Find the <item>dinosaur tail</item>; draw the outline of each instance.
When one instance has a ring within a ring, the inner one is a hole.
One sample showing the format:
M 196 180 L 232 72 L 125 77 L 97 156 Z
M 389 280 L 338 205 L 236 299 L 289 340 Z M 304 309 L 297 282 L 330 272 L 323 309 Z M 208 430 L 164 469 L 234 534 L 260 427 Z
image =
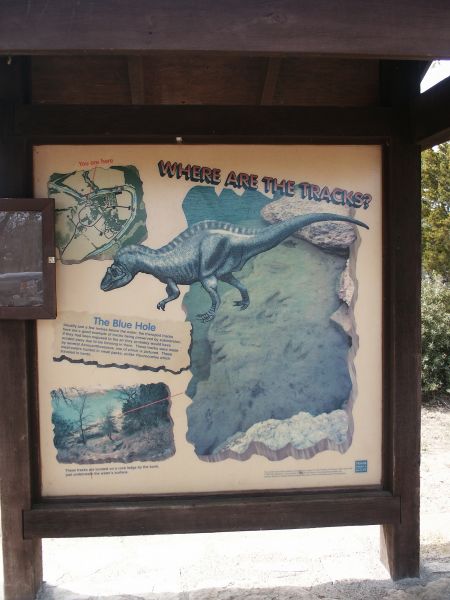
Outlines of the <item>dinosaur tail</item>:
M 317 222 L 326 221 L 341 221 L 351 223 L 369 229 L 365 223 L 347 216 L 330 213 L 312 213 L 308 215 L 300 215 L 286 220 L 280 223 L 274 224 L 258 232 L 251 241 L 249 239 L 246 250 L 246 256 L 251 257 L 275 247 L 295 232 L 307 226 Z

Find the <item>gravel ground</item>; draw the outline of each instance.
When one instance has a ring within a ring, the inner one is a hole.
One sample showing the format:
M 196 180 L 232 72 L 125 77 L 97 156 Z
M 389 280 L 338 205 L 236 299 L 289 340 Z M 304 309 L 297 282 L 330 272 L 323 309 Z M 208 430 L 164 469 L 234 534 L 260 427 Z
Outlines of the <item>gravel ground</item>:
M 422 561 L 421 578 L 393 583 L 379 560 L 379 526 L 304 530 L 118 538 L 44 540 L 44 577 L 46 581 L 37 600 L 208 600 L 212 598 L 221 600 L 450 600 L 450 409 L 435 406 L 422 411 Z

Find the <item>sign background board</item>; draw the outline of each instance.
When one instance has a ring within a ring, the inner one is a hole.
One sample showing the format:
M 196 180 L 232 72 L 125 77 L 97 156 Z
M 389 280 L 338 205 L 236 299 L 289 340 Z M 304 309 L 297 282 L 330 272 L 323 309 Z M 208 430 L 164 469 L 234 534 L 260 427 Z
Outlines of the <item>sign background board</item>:
M 259 175 L 259 192 L 264 193 L 260 178 L 267 176 L 299 182 L 307 181 L 332 188 L 360 190 L 371 194 L 372 200 L 367 210 L 357 209 L 355 216 L 369 225 L 369 231 L 358 229 L 360 239 L 354 268 L 357 290 L 354 315 L 359 343 L 354 362 L 354 388 L 357 392 L 352 410 L 354 432 L 350 447 L 343 453 L 332 450 L 320 451 L 310 458 L 287 457 L 274 461 L 265 456 L 253 455 L 247 460 L 226 459 L 216 462 L 201 460 L 187 438 L 187 412 L 192 400 L 185 394 L 193 374 L 186 369 L 178 373 L 110 367 L 106 368 L 63 360 L 55 363 L 55 332 L 68 311 L 100 316 L 113 315 L 125 319 L 134 316 L 156 323 L 161 330 L 174 324 L 186 329 L 186 315 L 180 300 L 172 302 L 164 312 L 156 310 L 156 305 L 164 295 L 164 285 L 150 276 L 139 274 L 131 284 L 106 294 L 100 290 L 100 282 L 111 260 L 87 260 L 77 263 L 57 265 L 58 321 L 38 324 L 39 399 L 43 496 L 147 494 L 282 489 L 318 487 L 376 485 L 381 481 L 381 317 L 382 278 L 381 269 L 381 147 L 375 146 L 135 146 L 36 146 L 34 153 L 35 194 L 48 195 L 48 181 L 53 174 L 132 165 L 137 169 L 142 185 L 146 216 L 147 238 L 142 242 L 150 248 L 162 247 L 187 227 L 183 201 L 196 183 L 182 179 L 161 177 L 157 167 L 160 160 L 218 167 L 225 178 L 230 171 L 252 173 Z M 157 461 L 107 462 L 93 464 L 63 463 L 57 460 L 52 419 L 52 390 L 81 387 L 92 390 L 163 383 L 171 393 L 170 415 L 173 422 L 173 439 L 175 451 L 170 457 Z M 218 195 L 224 188 L 224 180 L 215 188 Z M 272 192 L 267 192 L 268 203 L 274 200 Z M 181 290 L 183 296 L 189 291 L 186 285 Z

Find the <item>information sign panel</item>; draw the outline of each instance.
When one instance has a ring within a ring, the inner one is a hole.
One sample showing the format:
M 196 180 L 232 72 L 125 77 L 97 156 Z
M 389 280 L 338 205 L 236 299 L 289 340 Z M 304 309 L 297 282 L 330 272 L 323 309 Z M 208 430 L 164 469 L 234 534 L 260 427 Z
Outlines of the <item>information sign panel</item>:
M 51 146 L 34 148 L 35 193 L 56 199 L 56 226 L 58 319 L 38 324 L 39 401 L 43 496 L 162 494 L 368 486 L 381 484 L 382 380 L 382 241 L 381 146 L 357 145 L 197 145 Z

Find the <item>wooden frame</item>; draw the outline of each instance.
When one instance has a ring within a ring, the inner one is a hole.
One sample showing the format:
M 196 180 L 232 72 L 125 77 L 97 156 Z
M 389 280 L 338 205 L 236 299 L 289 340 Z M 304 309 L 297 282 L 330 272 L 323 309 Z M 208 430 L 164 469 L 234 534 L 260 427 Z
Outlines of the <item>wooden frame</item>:
M 37 305 L 8 305 L 0 306 L 0 319 L 51 319 L 56 317 L 56 285 L 55 272 L 56 274 L 54 231 L 54 199 L 36 199 L 0 198 L 0 212 L 9 212 L 40 213 L 42 218 L 41 237 L 42 275 L 41 279 L 42 293 L 42 302 Z M 21 287 L 15 284 L 15 288 Z
M 339 143 L 371 143 L 385 141 L 385 174 L 384 307 L 385 396 L 384 401 L 385 424 L 384 431 L 384 472 L 382 489 L 317 490 L 255 493 L 234 495 L 230 494 L 126 498 L 88 498 L 41 499 L 36 474 L 37 460 L 32 468 L 33 475 L 32 504 L 24 513 L 24 539 L 38 540 L 43 537 L 189 532 L 261 529 L 380 523 L 385 526 L 386 536 L 399 535 L 407 538 L 408 555 L 415 555 L 405 571 L 401 559 L 391 565 L 391 574 L 396 578 L 417 573 L 418 541 L 417 532 L 409 527 L 405 529 L 409 502 L 414 513 L 417 507 L 417 488 L 410 490 L 406 481 L 399 485 L 407 469 L 400 468 L 399 456 L 411 457 L 411 449 L 399 453 L 399 438 L 402 445 L 415 444 L 418 401 L 417 379 L 411 379 L 410 355 L 395 350 L 400 346 L 418 347 L 417 324 L 417 304 L 410 304 L 419 284 L 417 252 L 415 262 L 407 241 L 406 231 L 416 234 L 420 225 L 418 203 L 411 205 L 403 187 L 399 201 L 392 202 L 401 184 L 398 179 L 398 168 L 408 169 L 402 154 L 410 147 L 411 159 L 417 161 L 418 150 L 402 140 L 401 125 L 393 117 L 393 111 L 386 109 L 387 123 L 380 136 L 375 133 L 380 130 L 369 117 L 360 122 L 358 133 L 339 137 Z M 172 130 L 184 131 L 186 110 L 168 108 L 163 111 Z M 415 311 L 408 330 L 398 329 L 398 306 L 405 318 L 405 296 L 409 299 L 410 309 Z M 225 141 L 222 135 L 204 135 L 205 120 L 191 134 L 196 141 Z M 35 135 L 28 129 L 28 154 L 33 143 L 61 142 L 61 137 Z M 306 137 L 293 136 L 291 131 L 287 143 L 329 142 L 323 134 Z M 258 130 L 261 122 L 258 115 L 251 119 L 245 114 L 248 132 Z M 66 114 L 64 120 L 67 133 L 77 131 L 78 118 L 71 121 Z M 239 123 L 244 118 L 238 109 L 230 109 L 238 119 L 229 119 L 229 123 Z M 89 142 L 104 142 L 116 137 L 110 133 L 107 139 L 100 134 Z M 281 138 L 275 134 L 258 137 L 270 143 Z M 417 182 L 409 180 L 409 185 L 413 193 L 418 195 Z M 63 138 L 65 142 L 82 141 L 72 135 Z M 408 204 L 406 224 L 402 222 L 405 207 L 401 200 Z M 294 109 L 289 109 L 289 120 L 296 122 Z M 139 141 L 156 141 L 145 134 Z M 405 375 L 398 379 L 402 361 Z M 272 123 L 277 120 L 277 110 L 273 110 Z M 401 236 L 394 226 L 394 222 L 401 226 Z M 35 355 L 34 341 L 28 351 Z M 227 136 L 226 141 L 235 140 L 235 135 Z M 406 417 L 403 413 L 412 398 Z M 90 118 L 84 111 L 83 120 Z M 415 276 L 409 279 L 412 268 Z M 336 143 L 338 136 L 330 138 Z M 408 434 L 402 433 L 408 427 Z
M 417 81 L 413 64 L 397 64 L 396 87 L 386 78 L 382 107 L 358 109 L 271 107 L 248 108 L 232 107 L 76 107 L 5 105 L 2 113 L 0 173 L 0 194 L 19 197 L 32 195 L 31 152 L 33 143 L 90 143 L 175 142 L 175 136 L 182 136 L 186 142 L 208 142 L 307 143 L 384 143 L 384 304 L 383 330 L 384 374 L 383 481 L 380 489 L 318 490 L 261 493 L 152 497 L 42 499 L 40 493 L 38 439 L 37 435 L 38 409 L 36 393 L 36 335 L 34 323 L 23 321 L 0 321 L 0 340 L 3 417 L 0 421 L 0 471 L 2 475 L 2 514 L 6 599 L 33 598 L 42 580 L 41 537 L 162 533 L 325 526 L 378 523 L 382 525 L 381 551 L 393 579 L 419 575 L 419 555 L 420 320 L 420 220 L 419 149 L 408 114 Z

